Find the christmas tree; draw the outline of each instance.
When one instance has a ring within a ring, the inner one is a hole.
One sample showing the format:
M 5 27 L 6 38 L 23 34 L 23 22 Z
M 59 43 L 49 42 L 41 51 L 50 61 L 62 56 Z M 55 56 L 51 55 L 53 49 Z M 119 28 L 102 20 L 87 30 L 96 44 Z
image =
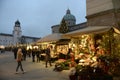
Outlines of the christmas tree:
M 69 29 L 68 28 L 67 24 L 64 19 L 62 19 L 59 30 L 60 33 L 67 33 Z

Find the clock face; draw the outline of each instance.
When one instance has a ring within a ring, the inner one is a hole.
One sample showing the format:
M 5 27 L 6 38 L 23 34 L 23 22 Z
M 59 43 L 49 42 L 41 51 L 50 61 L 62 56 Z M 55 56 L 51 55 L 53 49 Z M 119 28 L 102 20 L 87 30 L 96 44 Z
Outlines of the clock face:
M 15 24 L 16 27 L 20 27 L 20 25 L 19 24 Z
M 19 32 L 17 32 L 17 35 L 19 35 Z

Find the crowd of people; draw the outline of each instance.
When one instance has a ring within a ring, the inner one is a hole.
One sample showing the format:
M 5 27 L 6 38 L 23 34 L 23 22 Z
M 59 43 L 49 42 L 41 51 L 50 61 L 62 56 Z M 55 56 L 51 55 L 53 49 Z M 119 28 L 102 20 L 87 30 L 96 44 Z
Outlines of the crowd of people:
M 51 46 L 47 46 L 47 48 L 43 50 L 37 49 L 39 48 L 28 49 L 28 50 L 24 47 L 14 47 L 12 51 L 13 51 L 14 55 L 14 59 L 16 60 L 18 64 L 16 68 L 16 73 L 18 73 L 18 71 L 19 67 L 24 74 L 24 71 L 22 65 L 22 61 L 26 61 L 27 56 L 28 57 L 31 58 L 32 63 L 33 62 L 38 62 L 38 64 L 41 60 L 45 60 L 45 66 L 47 69 L 48 65 L 49 62 L 49 66 L 52 66 L 51 57 L 50 52 L 51 54 L 51 49 L 50 51 Z M 41 54 L 43 54 L 44 52 L 45 56 L 41 56 Z
M 36 61 L 39 62 L 40 62 L 40 55 L 41 51 L 36 48 L 32 49 L 33 50 L 30 49 L 26 50 L 26 48 L 22 47 L 21 46 L 23 57 L 22 55 L 22 60 L 24 60 L 25 61 L 27 56 L 31 58 L 32 56 L 32 62 L 35 62 L 35 59 L 36 58 L 38 59 Z M 15 47 L 15 49 L 14 47 L 12 51 L 14 52 L 14 59 L 18 58 L 17 57 L 17 53 L 19 48 L 17 47 Z
M 19 66 L 22 72 L 23 71 L 24 74 L 24 71 L 22 67 L 22 63 L 21 62 L 22 61 L 26 61 L 27 56 L 28 57 L 31 58 L 32 63 L 33 62 L 38 62 L 38 63 L 42 60 L 46 61 L 45 62 L 45 66 L 47 69 L 48 66 L 52 66 L 52 65 L 51 50 L 52 46 L 47 46 L 47 48 L 43 50 L 37 49 L 39 48 L 28 49 L 28 51 L 25 47 L 21 47 L 17 48 L 19 47 L 14 47 L 12 51 L 14 52 L 14 59 L 17 60 L 18 64 L 16 69 L 16 73 L 17 73 Z M 58 57 L 57 55 L 57 60 L 60 59 L 67 59 L 65 60 L 69 59 L 71 60 L 71 62 L 74 62 L 75 61 L 75 57 L 73 52 L 72 49 L 69 49 L 67 54 L 65 55 L 61 53 L 59 53 Z M 18 58 L 20 55 L 17 53 L 21 52 L 22 57 L 20 57 L 21 59 L 21 61 L 19 59 L 18 61 Z M 40 55 L 42 54 L 46 54 L 44 56 Z M 73 66 L 73 64 L 71 63 L 70 66 Z
M 48 62 L 50 66 L 52 66 L 51 59 L 50 50 L 51 46 L 49 46 L 43 51 L 38 49 L 39 48 L 35 48 L 31 50 L 31 49 L 26 50 L 26 48 L 24 47 L 16 47 L 12 49 L 14 50 L 12 50 L 14 53 L 14 59 L 17 61 L 16 74 L 18 74 L 18 69 L 20 68 L 23 74 L 24 74 L 25 71 L 24 70 L 22 66 L 22 61 L 26 61 L 26 57 L 32 58 L 32 62 L 41 62 L 39 61 L 43 59 L 41 59 L 41 54 L 44 52 L 45 56 L 44 55 L 45 65 L 46 69 L 48 66 Z

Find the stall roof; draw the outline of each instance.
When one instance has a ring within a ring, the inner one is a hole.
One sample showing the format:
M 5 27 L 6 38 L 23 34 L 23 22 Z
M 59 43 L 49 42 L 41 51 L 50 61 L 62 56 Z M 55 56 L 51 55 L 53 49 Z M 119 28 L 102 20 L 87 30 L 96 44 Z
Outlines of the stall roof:
M 65 37 L 74 37 L 85 34 L 89 34 L 93 33 L 96 34 L 105 32 L 111 29 L 113 27 L 107 26 L 88 26 L 90 27 L 85 27 L 85 28 L 74 31 L 64 34 L 62 35 Z
M 68 38 L 64 38 L 61 33 L 52 33 L 54 34 L 50 34 L 42 38 L 37 41 L 39 43 L 46 42 L 50 42 L 59 41 L 61 39 L 66 39 Z

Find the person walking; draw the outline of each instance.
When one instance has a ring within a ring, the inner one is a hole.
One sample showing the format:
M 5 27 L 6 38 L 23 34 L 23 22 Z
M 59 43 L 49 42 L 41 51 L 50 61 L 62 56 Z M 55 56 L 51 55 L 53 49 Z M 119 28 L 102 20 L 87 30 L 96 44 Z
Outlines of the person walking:
M 37 62 L 40 62 L 40 51 L 41 50 L 37 49 L 36 54 Z
M 37 49 L 35 47 L 32 51 L 32 62 L 35 62 L 35 58 Z
M 69 54 L 68 59 L 70 59 L 71 63 L 70 62 L 70 67 L 75 67 L 76 65 L 75 59 L 75 55 L 71 48 L 70 48 L 68 52 L 68 56 Z
M 22 59 L 23 55 L 22 50 L 20 47 L 17 52 L 17 59 L 16 59 L 18 64 L 17 65 L 16 70 L 16 74 L 18 74 L 18 68 L 19 70 L 19 67 L 24 75 L 24 71 L 22 65 Z
M 27 52 L 25 47 L 23 47 L 22 50 L 23 56 L 23 60 L 26 61 L 26 58 Z
M 45 65 L 47 69 L 47 65 L 49 61 L 49 65 L 52 66 L 51 61 L 50 48 L 50 47 L 49 45 L 45 51 L 46 55 L 45 60 L 46 64 Z
M 17 54 L 18 48 L 16 47 L 14 47 L 13 50 L 14 55 L 14 59 L 16 59 L 17 58 Z

